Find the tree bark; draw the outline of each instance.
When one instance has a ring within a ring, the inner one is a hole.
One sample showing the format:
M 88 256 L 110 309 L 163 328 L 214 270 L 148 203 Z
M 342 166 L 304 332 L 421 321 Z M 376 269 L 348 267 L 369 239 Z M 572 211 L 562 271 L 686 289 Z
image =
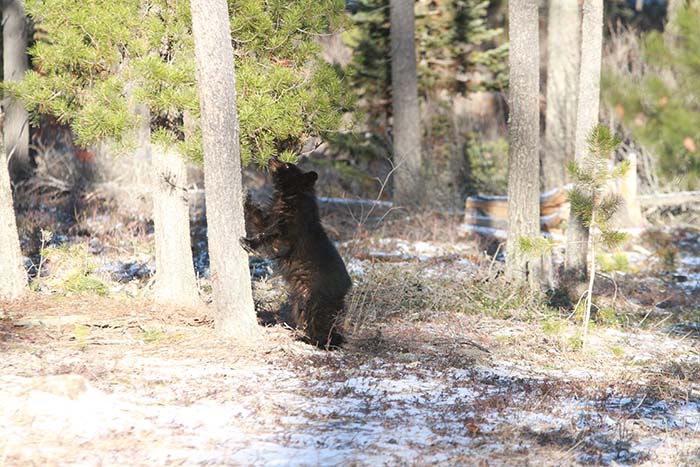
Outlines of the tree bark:
M 27 23 L 22 1 L 18 0 L 3 1 L 3 80 L 8 81 L 19 81 L 23 78 L 28 68 L 27 50 Z M 9 168 L 12 180 L 19 180 L 28 178 L 32 172 L 32 165 L 29 153 L 29 134 L 28 113 L 20 102 L 7 96 L 3 106 L 5 110 L 3 130 L 5 147 L 9 161 Z
M 191 0 L 191 6 L 203 140 L 208 240 L 215 311 L 215 327 L 220 334 L 241 339 L 251 339 L 257 337 L 259 330 L 256 320 L 247 254 L 239 244 L 239 238 L 245 236 L 238 120 L 237 116 L 234 59 L 226 0 Z
M 547 45 L 548 51 L 546 101 L 547 105 L 544 147 L 541 163 L 541 186 L 544 192 L 566 185 L 566 164 L 574 158 L 575 151 L 574 147 L 576 124 L 580 44 L 580 7 L 578 1 L 566 0 L 550 0 L 548 16 Z
M 509 115 L 508 214 L 508 233 L 506 253 L 506 276 L 510 279 L 519 282 L 527 281 L 532 288 L 537 287 L 541 279 L 542 269 L 542 261 L 522 252 L 519 243 L 521 237 L 540 237 L 539 149 L 539 42 L 538 7 L 537 0 L 509 0 L 510 56 Z
M 421 201 L 423 196 L 420 116 L 417 87 L 417 73 L 416 64 L 414 0 L 390 0 L 390 30 L 393 128 L 393 161 L 396 168 L 394 179 L 394 201 L 400 204 L 415 204 Z
M 603 25 L 603 0 L 584 0 L 583 7 L 581 38 L 581 59 L 579 81 L 578 104 L 575 145 L 575 160 L 581 163 L 588 153 L 587 139 L 590 132 L 599 120 L 599 107 L 601 68 Z M 574 278 L 584 279 L 587 271 L 588 241 L 589 230 L 582 224 L 581 220 L 571 213 L 567 233 L 567 243 L 565 265 L 568 275 Z
M 11 188 L 6 155 L 2 142 L 0 140 L 0 300 L 10 300 L 18 298 L 27 290 L 27 275 L 24 269 L 19 242 Z
M 198 294 L 191 247 L 189 208 L 186 190 L 187 176 L 187 167 L 182 157 L 175 152 L 153 144 L 151 151 L 151 161 L 153 173 L 153 211 L 156 263 L 156 279 L 155 298 L 157 303 L 194 307 L 201 304 Z

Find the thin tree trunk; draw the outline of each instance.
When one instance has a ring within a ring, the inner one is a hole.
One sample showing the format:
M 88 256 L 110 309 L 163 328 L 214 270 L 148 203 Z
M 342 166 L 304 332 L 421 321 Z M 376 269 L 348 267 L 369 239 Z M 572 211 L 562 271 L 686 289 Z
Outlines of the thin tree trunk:
M 583 7 L 581 39 L 581 62 L 579 80 L 578 111 L 577 115 L 575 155 L 576 161 L 581 162 L 586 156 L 588 152 L 587 138 L 590 132 L 599 120 L 599 108 L 603 23 L 603 0 L 584 0 Z M 584 279 L 586 276 L 588 248 L 588 231 L 579 218 L 571 213 L 567 233 L 566 264 L 567 274 L 574 278 Z
M 27 289 L 27 276 L 23 266 L 18 235 L 6 155 L 2 142 L 0 140 L 0 300 L 10 300 L 20 297 Z
M 156 281 L 155 298 L 158 303 L 193 307 L 201 304 L 198 295 L 191 248 L 189 207 L 186 190 L 187 176 L 187 167 L 182 157 L 177 153 L 156 145 L 151 146 L 151 161 L 153 173 L 153 211 L 156 263 Z
M 533 289 L 539 284 L 542 268 L 541 259 L 534 259 L 529 255 L 524 254 L 519 245 L 521 237 L 540 237 L 539 164 L 539 45 L 538 7 L 537 0 L 509 0 L 510 57 L 509 116 L 508 215 L 508 226 L 506 275 L 509 279 L 521 282 L 527 281 Z
M 542 190 L 547 191 L 564 186 L 566 182 L 566 163 L 574 159 L 575 149 L 574 144 L 575 140 L 579 70 L 580 36 L 580 6 L 578 1 L 566 0 L 549 0 L 547 43 L 548 52 L 546 100 L 547 104 L 544 149 L 542 153 L 541 170 L 542 177 L 541 182 Z
M 423 187 L 422 178 L 421 133 L 419 107 L 417 88 L 414 0 L 390 0 L 391 75 L 392 81 L 393 141 L 393 160 L 396 167 L 394 182 L 394 201 L 400 204 L 414 204 L 421 201 Z
M 220 334 L 244 339 L 257 337 L 259 330 L 256 320 L 247 254 L 239 244 L 239 238 L 245 236 L 238 120 L 237 116 L 234 59 L 226 0 L 191 0 L 191 6 L 203 140 L 208 240 L 215 311 L 215 327 Z
M 22 1 L 18 0 L 3 1 L 3 80 L 8 81 L 19 81 L 23 78 L 28 68 L 27 50 L 27 23 Z M 31 175 L 32 167 L 29 152 L 29 136 L 28 113 L 22 104 L 8 96 L 5 100 L 4 105 L 5 112 L 3 129 L 5 146 L 9 160 L 9 168 L 12 180 L 18 180 L 25 179 Z
M 594 236 L 590 236 L 590 229 L 589 229 L 588 243 L 587 248 L 592 252 L 590 260 L 590 275 L 586 295 L 585 310 L 583 319 L 584 321 L 584 327 L 582 339 L 582 345 L 584 349 L 587 345 L 588 331 L 590 322 L 592 305 L 592 295 L 594 283 L 596 263 L 595 262 L 595 254 Z M 594 225 L 595 221 L 595 210 L 592 210 L 591 224 Z

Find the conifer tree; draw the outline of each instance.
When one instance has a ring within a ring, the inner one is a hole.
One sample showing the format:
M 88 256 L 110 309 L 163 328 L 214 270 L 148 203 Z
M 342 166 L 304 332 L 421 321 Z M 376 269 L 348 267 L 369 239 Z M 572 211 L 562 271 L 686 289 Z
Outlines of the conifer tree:
M 613 229 L 611 225 L 612 218 L 624 202 L 619 194 L 609 191 L 610 182 L 624 176 L 630 167 L 628 160 L 618 164 L 614 168 L 610 169 L 610 157 L 621 142 L 605 125 L 599 124 L 590 131 L 587 140 L 587 154 L 583 157 L 571 162 L 567 168 L 569 175 L 573 182 L 573 187 L 569 192 L 568 197 L 572 214 L 578 218 L 586 230 L 587 244 L 582 247 L 588 254 L 588 285 L 583 322 L 583 342 L 585 346 L 591 312 L 593 287 L 596 271 L 596 248 L 601 244 L 611 248 L 617 246 L 626 239 L 626 235 Z
M 421 0 L 416 2 L 415 11 L 416 46 L 419 96 L 436 95 L 445 89 L 458 94 L 481 90 L 501 90 L 507 86 L 508 77 L 507 68 L 508 44 L 489 48 L 488 43 L 503 33 L 501 29 L 488 27 L 487 16 L 490 1 L 468 0 L 463 1 L 445 0 L 435 1 Z M 348 68 L 349 83 L 359 98 L 358 108 L 368 115 L 370 123 L 382 125 L 390 111 L 389 103 L 391 88 L 389 24 L 389 0 L 360 0 L 359 11 L 352 16 L 356 29 L 349 35 L 348 44 L 355 52 Z M 489 79 L 472 79 L 471 73 L 478 71 Z
M 665 33 L 651 32 L 644 37 L 643 45 L 645 64 L 642 76 L 633 76 L 620 70 L 606 70 L 603 83 L 604 97 L 615 108 L 615 112 L 636 142 L 648 150 L 654 156 L 659 177 L 667 183 L 672 183 L 675 189 L 700 189 L 700 103 L 697 98 L 700 87 L 700 66 L 697 59 L 700 46 L 700 1 L 693 0 L 687 3 L 672 2 L 670 20 Z
M 182 115 L 188 111 L 196 122 L 199 115 L 194 73 L 194 57 L 189 6 L 187 0 L 97 0 L 86 3 L 79 0 L 27 0 L 27 10 L 45 33 L 46 40 L 37 42 L 30 52 L 35 69 L 18 85 L 10 88 L 28 105 L 33 115 L 49 113 L 70 124 L 75 134 L 77 144 L 84 145 L 107 138 L 116 143 L 128 144 L 129 130 L 134 124 L 127 100 L 127 93 L 134 102 L 144 102 L 153 112 L 151 123 L 154 142 L 174 144 L 182 154 L 201 161 L 201 136 L 195 123 L 190 139 L 183 139 Z M 342 82 L 335 69 L 318 57 L 322 46 L 314 39 L 342 24 L 344 2 L 340 0 L 298 0 L 283 2 L 259 2 L 255 0 L 229 0 L 229 9 L 238 77 L 237 84 L 243 163 L 254 161 L 263 166 L 271 155 L 284 153 L 289 160 L 310 135 L 322 135 L 337 129 L 342 112 L 348 101 Z
M 128 150 L 137 121 L 134 110 L 137 104 L 145 105 L 150 114 L 150 129 L 153 152 L 157 265 L 160 283 L 166 286 L 156 294 L 165 301 L 190 302 L 195 294 L 185 188 L 186 183 L 183 156 L 200 161 L 202 152 L 190 9 L 187 0 L 128 0 L 83 2 L 78 0 L 28 0 L 27 11 L 45 32 L 46 40 L 40 41 L 30 50 L 36 70 L 28 73 L 25 80 L 9 88 L 25 102 L 34 116 L 44 113 L 55 115 L 60 122 L 70 124 L 78 145 L 85 146 L 105 140 L 122 149 Z M 308 136 L 334 130 L 338 125 L 344 100 L 340 81 L 333 68 L 317 59 L 318 45 L 314 36 L 336 25 L 343 6 L 339 0 L 278 2 L 246 1 L 230 1 L 231 25 L 236 34 L 233 42 L 239 73 L 238 88 L 243 160 L 263 164 L 271 155 L 282 153 L 282 157 L 290 161 Z M 186 119 L 195 123 L 185 130 Z
M 16 89 L 35 113 L 53 113 L 61 122 L 70 124 L 79 146 L 88 146 L 108 139 L 126 149 L 138 120 L 134 111 L 134 103 L 144 103 L 150 114 L 153 212 L 156 259 L 156 276 L 155 297 L 158 302 L 190 306 L 198 305 L 198 295 L 191 251 L 188 202 L 186 196 L 186 167 L 177 147 L 184 112 L 196 106 L 196 94 L 192 92 L 193 65 L 187 61 L 188 40 L 191 51 L 191 38 L 185 23 L 180 19 L 187 10 L 163 0 L 142 3 L 134 0 L 82 2 L 67 0 L 31 1 L 27 3 L 28 12 L 45 32 L 47 40 L 38 41 L 31 51 L 37 70 L 29 73 Z
M 502 33 L 502 29 L 489 27 L 487 16 L 490 2 L 483 0 L 419 0 L 415 3 L 415 30 L 418 88 L 419 99 L 434 103 L 439 113 L 451 110 L 453 96 L 483 90 L 501 90 L 507 87 L 508 76 L 507 69 L 508 44 L 492 45 Z M 349 84 L 357 99 L 355 109 L 358 117 L 368 128 L 373 141 L 384 141 L 389 132 L 392 115 L 391 61 L 389 0 L 358 0 L 357 11 L 352 17 L 355 28 L 349 30 L 347 43 L 353 50 L 352 62 L 345 68 Z M 423 149 L 423 172 L 427 189 L 447 190 L 445 202 L 451 202 L 460 196 L 458 186 L 463 180 L 459 172 L 464 158 L 451 148 L 426 145 Z M 419 131 L 424 135 L 430 131 L 434 122 L 438 133 L 443 130 L 445 121 L 453 122 L 452 117 L 424 112 Z M 362 144 L 370 149 L 372 155 L 385 153 L 384 145 Z M 367 143 L 363 132 L 362 143 Z M 340 145 L 346 140 L 338 139 Z

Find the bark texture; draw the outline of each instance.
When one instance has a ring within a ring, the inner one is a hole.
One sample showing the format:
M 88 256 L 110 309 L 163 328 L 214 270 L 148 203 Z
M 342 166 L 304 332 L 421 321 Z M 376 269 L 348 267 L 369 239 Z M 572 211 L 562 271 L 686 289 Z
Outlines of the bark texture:
M 584 159 L 588 151 L 587 139 L 590 132 L 599 120 L 599 109 L 601 66 L 603 26 L 603 0 L 584 0 L 583 5 L 581 37 L 581 60 L 579 80 L 578 106 L 575 145 L 575 159 L 580 162 Z M 588 229 L 584 226 L 579 218 L 571 214 L 567 231 L 566 266 L 567 273 L 572 277 L 585 278 L 587 270 L 588 240 Z
M 539 170 L 539 54 L 538 8 L 537 0 L 510 0 L 509 5 L 510 56 L 509 117 L 508 214 L 508 226 L 506 275 L 509 279 L 519 282 L 528 282 L 533 289 L 539 282 L 541 273 L 541 261 L 523 253 L 519 245 L 520 237 L 535 237 L 540 235 Z
M 197 291 L 191 246 L 189 208 L 186 190 L 187 178 L 187 166 L 179 154 L 154 145 L 151 149 L 151 157 L 153 173 L 153 211 L 156 263 L 156 279 L 155 298 L 158 303 L 193 307 L 201 304 Z
M 28 68 L 27 50 L 27 23 L 22 1 L 18 0 L 5 1 L 3 3 L 3 78 L 7 81 L 19 81 L 23 78 Z M 7 96 L 2 106 L 5 110 L 3 129 L 5 147 L 9 161 L 9 168 L 12 180 L 20 180 L 29 177 L 32 171 L 32 165 L 29 153 L 29 136 L 28 113 L 21 103 Z
M 27 290 L 27 275 L 24 269 L 19 242 L 11 188 L 6 155 L 5 151 L 0 140 L 0 300 L 12 300 L 22 295 Z
M 239 244 L 239 238 L 245 236 L 238 120 L 237 116 L 234 59 L 226 0 L 191 0 L 191 5 L 203 139 L 208 239 L 215 312 L 215 327 L 220 334 L 243 339 L 256 337 L 259 331 L 255 314 L 247 254 Z
M 421 142 L 421 132 L 417 84 L 414 0 L 390 0 L 391 77 L 392 81 L 393 141 L 393 160 L 396 167 L 394 178 L 394 201 L 400 204 L 415 204 L 423 198 Z
M 574 159 L 575 149 L 575 140 L 580 49 L 580 6 L 578 1 L 566 0 L 549 0 L 547 43 L 548 52 L 546 100 L 547 104 L 545 134 L 541 163 L 541 184 L 544 191 L 564 186 L 566 182 L 566 163 Z

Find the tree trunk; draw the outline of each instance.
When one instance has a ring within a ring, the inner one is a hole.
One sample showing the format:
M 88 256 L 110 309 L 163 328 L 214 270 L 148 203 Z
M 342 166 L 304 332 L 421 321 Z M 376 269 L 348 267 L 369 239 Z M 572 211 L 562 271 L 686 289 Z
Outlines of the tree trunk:
M 575 155 L 576 161 L 581 162 L 586 156 L 588 152 L 587 137 L 599 120 L 599 109 L 603 22 L 603 0 L 584 0 L 583 6 L 581 37 L 581 57 L 575 147 Z M 566 264 L 567 274 L 574 278 L 582 279 L 586 277 L 588 246 L 588 229 L 582 224 L 581 220 L 571 213 L 567 233 Z
M 521 237 L 540 237 L 539 150 L 539 45 L 538 7 L 537 0 L 509 0 L 510 57 L 509 114 L 508 218 L 508 233 L 506 255 L 506 274 L 509 279 L 521 282 L 527 281 L 533 289 L 539 284 L 542 272 L 542 261 L 521 250 L 519 243 Z
M 23 78 L 28 68 L 27 50 L 27 23 L 22 1 L 18 0 L 3 1 L 3 80 L 8 81 L 19 81 Z M 28 113 L 21 103 L 7 96 L 3 106 L 5 110 L 4 121 L 4 141 L 9 161 L 9 168 L 12 180 L 19 180 L 28 178 L 33 170 L 29 154 L 29 136 Z
M 239 244 L 239 238 L 245 236 L 238 120 L 237 116 L 234 59 L 226 0 L 191 0 L 191 7 L 201 113 L 208 230 L 208 240 L 215 311 L 215 327 L 220 334 L 245 339 L 257 338 L 259 331 L 256 320 L 247 254 Z
M 22 295 L 27 290 L 27 276 L 23 266 L 18 235 L 6 155 L 2 142 L 0 140 L 0 300 L 12 300 Z
M 417 87 L 417 80 L 415 38 L 414 0 L 390 0 L 391 77 L 392 81 L 393 141 L 393 161 L 396 168 L 394 179 L 394 201 L 400 204 L 415 204 L 422 200 L 422 189 L 421 129 Z
M 546 100 L 547 104 L 544 149 L 541 162 L 541 185 L 544 192 L 564 186 L 566 182 L 566 164 L 574 158 L 575 150 L 574 146 L 576 126 L 580 41 L 580 7 L 578 1 L 566 0 L 549 0 L 547 42 L 548 54 Z
M 151 161 L 153 173 L 153 211 L 156 263 L 156 281 L 155 298 L 158 303 L 193 307 L 201 304 L 198 294 L 191 247 L 189 208 L 186 190 L 187 176 L 187 167 L 182 157 L 177 153 L 156 145 L 151 146 Z

